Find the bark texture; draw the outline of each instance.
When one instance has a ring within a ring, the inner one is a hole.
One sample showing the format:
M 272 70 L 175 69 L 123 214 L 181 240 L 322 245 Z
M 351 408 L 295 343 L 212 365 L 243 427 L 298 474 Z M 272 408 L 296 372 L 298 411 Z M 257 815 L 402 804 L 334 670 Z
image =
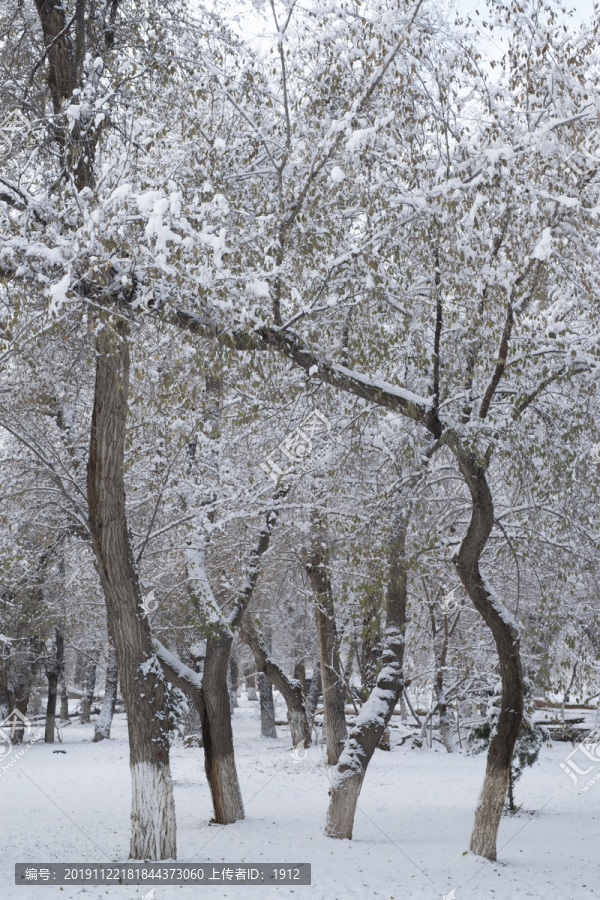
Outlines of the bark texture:
M 176 824 L 169 761 L 168 721 L 165 678 L 153 652 L 149 622 L 141 606 L 142 599 L 126 519 L 124 478 L 123 471 L 130 361 L 126 326 L 122 321 L 112 326 L 105 319 L 101 324 L 96 343 L 96 375 L 87 481 L 90 527 L 97 569 L 105 598 L 111 635 L 114 641 L 128 723 L 132 794 L 130 857 L 136 859 L 176 859 Z
M 277 738 L 277 732 L 275 722 L 275 710 L 272 684 L 267 676 L 262 673 L 258 675 L 259 684 L 261 723 L 261 736 L 269 738 Z
M 327 744 L 327 760 L 329 765 L 337 765 L 347 733 L 345 715 L 345 690 L 341 672 L 334 602 L 328 563 L 329 557 L 324 531 L 320 520 L 316 517 L 313 522 L 312 545 L 306 567 L 315 596 L 315 614 L 320 660 L 320 667 L 325 715 L 325 725 Z
M 229 655 L 234 634 L 223 633 L 210 636 L 207 642 L 207 649 L 204 667 L 203 688 L 204 707 L 202 717 L 202 732 L 205 760 L 205 769 L 211 793 L 214 811 L 214 822 L 221 824 L 230 824 L 245 817 L 244 810 L 235 761 L 228 680 Z
M 55 113 L 55 120 L 52 135 L 66 156 L 67 167 L 73 174 L 78 191 L 94 184 L 93 168 L 97 131 L 91 111 L 84 105 L 77 120 L 70 126 L 66 115 L 61 115 L 65 101 L 69 100 L 82 81 L 86 35 L 86 26 L 90 29 L 90 18 L 85 15 L 85 0 L 77 0 L 74 17 L 68 18 L 62 0 L 35 0 L 43 36 L 48 64 L 48 83 Z

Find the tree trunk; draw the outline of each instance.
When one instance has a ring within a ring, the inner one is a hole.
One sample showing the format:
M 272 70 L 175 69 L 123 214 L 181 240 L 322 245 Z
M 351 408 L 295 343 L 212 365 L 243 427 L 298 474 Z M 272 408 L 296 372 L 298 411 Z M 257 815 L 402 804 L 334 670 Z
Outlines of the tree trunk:
M 273 691 L 273 685 L 269 678 L 261 672 L 258 677 L 259 692 L 260 698 L 261 726 L 261 736 L 269 738 L 277 738 L 277 734 L 275 722 L 275 711 Z M 272 632 L 270 627 L 266 627 L 263 632 L 263 643 L 270 656 L 272 650 Z
M 87 482 L 90 525 L 96 565 L 105 597 L 110 632 L 114 641 L 128 723 L 132 795 L 130 859 L 176 859 L 176 822 L 169 759 L 168 716 L 165 681 L 162 670 L 153 652 L 149 622 L 141 606 L 142 598 L 126 520 L 124 474 L 124 452 L 130 362 L 127 341 L 127 325 L 121 319 L 112 327 L 105 318 L 100 323 L 96 346 L 96 375 Z
M 96 673 L 99 656 L 99 650 L 95 647 L 89 655 L 89 659 L 86 676 L 86 685 L 80 708 L 81 713 L 80 724 L 86 724 L 90 722 L 90 717 L 96 681 Z
M 290 726 L 292 745 L 296 746 L 304 740 L 303 746 L 308 747 L 311 742 L 311 732 L 300 682 L 295 679 L 290 679 L 273 659 L 264 640 L 250 619 L 245 619 L 242 626 L 241 633 L 242 640 L 247 643 L 254 655 L 257 670 L 261 673 L 265 674 L 275 688 L 281 693 L 286 703 Z
M 229 676 L 232 708 L 238 708 L 239 677 L 239 667 L 235 653 L 233 651 L 230 656 L 229 671 Z
M 277 738 L 277 733 L 275 723 L 275 712 L 272 683 L 268 677 L 261 672 L 258 677 L 260 700 L 261 724 L 261 736 L 269 738 Z
M 65 670 L 63 665 L 63 670 L 59 679 L 60 701 L 60 720 L 63 724 L 69 721 L 68 693 Z
M 365 702 L 376 684 L 381 652 L 380 620 L 384 602 L 382 585 L 369 586 L 365 604 L 360 647 L 360 654 L 358 655 L 361 678 L 361 701 Z
M 313 673 L 308 691 L 306 702 L 306 712 L 310 730 L 312 730 L 314 720 L 314 716 L 322 690 L 322 684 L 320 670 L 320 662 L 317 661 L 313 669 Z
M 316 516 L 313 523 L 313 540 L 307 570 L 315 595 L 315 611 L 325 714 L 325 724 L 327 743 L 327 760 L 329 765 L 337 765 L 347 732 L 345 717 L 345 691 L 341 672 L 333 595 L 328 566 L 328 554 L 322 522 Z
M 457 459 L 462 474 L 470 490 L 472 501 L 472 513 L 467 532 L 454 561 L 460 578 L 471 600 L 492 633 L 498 653 L 502 683 L 501 707 L 496 730 L 488 750 L 485 779 L 476 811 L 470 846 L 472 852 L 494 861 L 496 857 L 497 834 L 508 787 L 511 761 L 523 718 L 524 696 L 518 625 L 481 573 L 479 567 L 480 560 L 494 524 L 494 511 L 492 497 L 483 466 L 473 453 L 462 447 L 456 435 L 448 431 L 447 439 Z
M 6 691 L 8 698 L 8 715 L 16 710 L 23 716 L 26 717 L 31 695 L 32 686 L 35 678 L 35 670 L 37 662 L 42 652 L 42 643 L 36 638 L 30 638 L 25 640 L 24 658 L 18 666 L 11 665 L 10 676 L 5 669 L 6 685 Z M 15 722 L 11 731 L 11 739 L 13 744 L 22 743 L 24 735 L 24 728 Z M 14 661 L 9 656 L 9 664 Z
M 300 683 L 302 694 L 305 697 L 307 693 L 306 677 L 306 673 L 304 660 L 300 660 L 295 663 L 294 670 L 294 680 L 296 680 Z
M 100 713 L 96 722 L 93 741 L 98 742 L 104 739 L 109 739 L 113 717 L 117 699 L 118 681 L 118 667 L 116 651 L 111 642 L 109 649 L 107 664 L 104 699 Z
M 64 642 L 62 634 L 59 629 L 56 629 L 56 644 L 55 657 L 45 660 L 45 669 L 48 681 L 48 695 L 45 728 L 45 742 L 53 743 L 55 739 L 55 730 L 56 706 L 58 691 L 58 682 L 62 671 L 64 655 Z
M 245 678 L 247 690 L 247 695 L 248 701 L 257 702 L 258 700 L 256 689 L 255 675 L 251 667 L 248 667 L 245 672 Z
M 443 627 L 439 629 L 436 617 L 436 604 L 431 600 L 425 579 L 422 580 L 428 599 L 432 632 L 434 657 L 436 664 L 436 668 L 433 685 L 436 704 L 440 720 L 440 729 L 442 741 L 448 753 L 454 752 L 455 748 L 444 687 L 444 676 L 450 639 L 456 629 L 460 616 L 459 608 L 450 627 L 448 613 L 442 616 Z
M 390 552 L 390 572 L 388 588 L 387 611 L 381 666 L 375 687 L 361 709 L 352 727 L 335 771 L 330 792 L 331 798 L 327 815 L 325 834 L 333 838 L 351 839 L 357 803 L 368 765 L 379 742 L 385 732 L 403 687 L 402 671 L 406 620 L 407 564 L 405 552 L 407 517 L 402 510 L 396 517 Z
M 203 688 L 204 706 L 202 718 L 202 731 L 205 759 L 205 770 L 211 793 L 214 811 L 214 821 L 219 824 L 228 824 L 244 818 L 245 815 L 235 762 L 229 693 L 227 681 L 229 657 L 232 640 L 231 636 L 211 635 L 207 642 L 207 649 L 204 667 Z

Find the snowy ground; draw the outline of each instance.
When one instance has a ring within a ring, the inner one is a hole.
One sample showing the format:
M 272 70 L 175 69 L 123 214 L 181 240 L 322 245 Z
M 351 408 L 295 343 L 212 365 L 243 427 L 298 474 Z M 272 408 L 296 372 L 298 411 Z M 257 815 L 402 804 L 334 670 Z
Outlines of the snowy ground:
M 583 793 L 558 766 L 572 749 L 570 744 L 555 744 L 543 750 L 538 765 L 526 772 L 517 786 L 517 801 L 524 811 L 501 822 L 498 862 L 492 864 L 465 853 L 486 758 L 396 747 L 390 752 L 375 751 L 360 800 L 353 841 L 334 841 L 323 836 L 328 783 L 321 747 L 313 747 L 304 761 L 293 763 L 288 730 L 280 726 L 278 740 L 260 738 L 258 704 L 243 700 L 234 715 L 237 761 L 247 819 L 229 827 L 208 825 L 212 814 L 201 749 L 174 748 L 172 760 L 178 825 L 178 859 L 197 862 L 311 862 L 312 886 L 171 886 L 154 888 L 154 900 L 190 900 L 206 893 L 215 900 L 226 897 L 258 900 L 280 896 L 308 897 L 320 900 L 375 897 L 384 900 L 440 900 L 454 889 L 455 900 L 546 898 L 572 900 L 600 895 L 600 781 Z M 92 744 L 93 725 L 67 727 L 62 745 L 34 744 L 0 779 L 0 825 L 1 831 L 0 900 L 44 900 L 58 898 L 142 900 L 151 887 L 100 887 L 14 886 L 14 862 L 96 862 L 125 861 L 128 850 L 130 789 L 125 722 L 119 715 L 113 728 L 114 740 Z

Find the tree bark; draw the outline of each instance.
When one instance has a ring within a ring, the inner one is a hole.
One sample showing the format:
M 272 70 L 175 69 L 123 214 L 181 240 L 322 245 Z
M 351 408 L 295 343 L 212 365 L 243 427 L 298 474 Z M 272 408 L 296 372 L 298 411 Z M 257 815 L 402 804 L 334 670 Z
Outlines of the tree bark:
M 90 526 L 97 569 L 105 597 L 110 631 L 114 641 L 128 723 L 132 794 L 130 859 L 176 859 L 176 823 L 169 760 L 168 718 L 165 681 L 162 670 L 153 652 L 149 622 L 141 606 L 141 593 L 126 520 L 124 474 L 124 452 L 130 363 L 126 324 L 121 320 L 112 327 L 104 317 L 96 342 L 96 375 L 87 481 Z
M 235 653 L 233 651 L 230 656 L 229 671 L 229 676 L 232 706 L 234 709 L 238 707 L 239 675 L 239 667 Z
M 68 691 L 64 666 L 59 680 L 60 702 L 60 721 L 63 723 L 69 722 Z
M 322 692 L 322 684 L 320 670 L 320 663 L 318 660 L 314 666 L 306 701 L 306 712 L 309 725 L 312 732 L 314 720 L 315 711 L 318 705 L 318 702 Z
M 277 732 L 275 722 L 275 712 L 273 692 L 273 687 L 269 678 L 261 672 L 258 677 L 259 684 L 261 723 L 261 736 L 269 738 L 277 738 Z
M 229 657 L 233 636 L 224 634 L 208 637 L 203 682 L 204 708 L 202 718 L 202 734 L 205 758 L 205 770 L 211 793 L 214 811 L 214 821 L 219 824 L 230 824 L 245 817 L 240 787 L 235 762 L 230 702 L 227 680 Z
M 327 744 L 327 760 L 329 765 L 337 765 L 347 733 L 345 717 L 345 690 L 341 673 L 333 594 L 328 566 L 329 558 L 322 521 L 316 516 L 313 523 L 311 554 L 306 566 L 315 596 L 315 615 L 320 658 L 320 666 L 325 714 L 325 724 Z
M 306 696 L 307 692 L 305 664 L 303 658 L 295 663 L 293 676 L 295 680 L 299 681 L 301 687 L 302 695 Z
M 311 732 L 300 682 L 295 679 L 290 679 L 277 663 L 273 659 L 263 638 L 257 630 L 251 619 L 246 618 L 242 624 L 241 635 L 243 641 L 248 644 L 254 655 L 257 670 L 267 676 L 271 683 L 282 695 L 286 703 L 293 747 L 297 745 L 304 740 L 304 747 L 308 747 L 311 742 Z
M 407 515 L 401 510 L 395 518 L 393 535 L 390 547 L 390 571 L 387 595 L 387 612 L 381 666 L 375 686 L 355 720 L 334 773 L 330 794 L 331 798 L 327 815 L 325 834 L 334 838 L 351 839 L 357 803 L 367 769 L 375 749 L 385 732 L 396 704 L 403 688 L 402 668 L 405 642 L 407 582 L 408 570 L 405 551 L 407 523 Z
M 520 652 L 519 627 L 480 571 L 479 563 L 494 523 L 494 506 L 484 467 L 474 454 L 463 447 L 453 432 L 447 432 L 447 439 L 456 457 L 462 474 L 470 490 L 472 502 L 471 520 L 454 562 L 462 582 L 471 600 L 492 633 L 498 653 L 502 683 L 501 707 L 496 730 L 488 750 L 485 779 L 477 807 L 470 845 L 471 851 L 492 861 L 496 859 L 497 834 L 508 787 L 511 761 L 523 718 L 524 691 Z
M 56 706 L 58 691 L 58 682 L 62 671 L 64 655 L 64 642 L 62 634 L 59 629 L 56 629 L 56 646 L 54 658 L 47 658 L 45 662 L 45 669 L 48 681 L 48 695 L 45 728 L 45 742 L 49 743 L 53 743 L 55 739 L 55 730 Z
M 93 741 L 98 742 L 104 739 L 109 739 L 111 730 L 112 721 L 116 704 L 118 685 L 118 667 L 116 651 L 113 644 L 111 642 L 109 649 L 106 674 L 104 698 L 100 713 L 96 722 Z
M 96 681 L 96 673 L 99 656 L 99 649 L 94 647 L 89 655 L 88 665 L 86 675 L 86 684 L 80 710 L 80 723 L 85 724 L 89 723 Z

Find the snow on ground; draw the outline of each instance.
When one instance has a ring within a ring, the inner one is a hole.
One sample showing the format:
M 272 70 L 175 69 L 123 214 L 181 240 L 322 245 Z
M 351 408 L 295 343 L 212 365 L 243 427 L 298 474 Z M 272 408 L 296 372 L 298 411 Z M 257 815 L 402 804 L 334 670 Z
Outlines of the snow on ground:
M 600 781 L 583 793 L 558 765 L 572 749 L 569 743 L 543 748 L 539 764 L 525 773 L 515 789 L 523 811 L 501 823 L 498 863 L 491 863 L 466 853 L 475 806 L 483 778 L 486 757 L 395 747 L 389 752 L 376 751 L 363 788 L 352 841 L 334 841 L 323 836 L 329 781 L 321 747 L 313 747 L 302 762 L 292 760 L 288 728 L 278 727 L 279 739 L 261 739 L 258 705 L 242 698 L 234 716 L 237 761 L 247 819 L 230 826 L 209 825 L 212 812 L 201 749 L 174 748 L 172 759 L 178 826 L 178 860 L 210 863 L 259 862 L 312 863 L 312 886 L 154 886 L 154 900 L 190 900 L 206 893 L 213 900 L 224 898 L 267 900 L 278 896 L 322 900 L 375 897 L 384 900 L 440 900 L 454 889 L 455 900 L 546 898 L 562 900 L 597 897 L 600 892 Z M 71 887 L 14 885 L 14 862 L 123 862 L 128 853 L 130 789 L 125 717 L 117 716 L 111 741 L 92 744 L 93 725 L 65 728 L 62 744 L 35 743 L 0 779 L 0 827 L 1 831 L 0 900 L 105 900 L 142 900 L 152 886 Z

